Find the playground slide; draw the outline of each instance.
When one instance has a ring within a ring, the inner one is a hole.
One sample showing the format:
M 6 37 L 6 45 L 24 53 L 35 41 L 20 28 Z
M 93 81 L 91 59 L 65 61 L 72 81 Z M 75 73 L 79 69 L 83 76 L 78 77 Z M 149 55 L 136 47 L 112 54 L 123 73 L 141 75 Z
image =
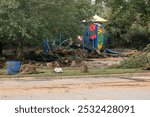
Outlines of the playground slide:
M 105 49 L 106 54 L 107 53 L 118 54 L 120 53 L 106 48 Z

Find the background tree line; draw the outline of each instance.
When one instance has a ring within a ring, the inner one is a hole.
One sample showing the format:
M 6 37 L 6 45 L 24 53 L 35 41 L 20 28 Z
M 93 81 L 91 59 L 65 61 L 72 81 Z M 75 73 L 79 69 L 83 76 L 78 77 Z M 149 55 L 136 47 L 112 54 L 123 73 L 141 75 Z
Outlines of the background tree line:
M 109 43 L 111 47 L 127 47 L 141 49 L 145 47 L 149 42 L 150 44 L 150 1 L 148 0 L 96 0 L 96 4 L 98 5 L 102 5 L 104 6 L 102 10 L 101 11 L 105 12 L 101 15 L 104 15 L 109 21 L 106 25 L 108 32 L 109 30 L 109 35 L 110 43 Z

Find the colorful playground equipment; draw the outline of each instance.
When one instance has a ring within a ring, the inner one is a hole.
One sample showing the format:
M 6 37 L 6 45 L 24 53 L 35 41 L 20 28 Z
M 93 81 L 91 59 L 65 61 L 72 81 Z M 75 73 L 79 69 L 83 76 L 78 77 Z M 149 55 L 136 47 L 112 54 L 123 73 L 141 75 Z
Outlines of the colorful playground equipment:
M 118 52 L 116 52 L 106 48 L 106 47 L 108 40 L 108 33 L 105 29 L 103 25 L 104 22 L 106 22 L 108 21 L 96 15 L 95 16 L 94 15 L 88 23 L 86 20 L 83 20 L 82 22 L 85 26 L 85 28 L 82 36 L 78 36 L 77 39 L 79 42 L 80 40 L 80 46 L 77 47 L 79 47 L 88 50 L 88 52 L 94 52 L 94 50 L 99 53 L 105 51 L 103 52 L 109 53 L 118 54 Z M 73 36 L 70 36 L 70 34 L 66 40 L 64 40 L 62 39 L 63 35 L 60 31 L 59 36 L 55 34 L 53 41 L 53 47 L 54 49 L 58 48 L 60 49 L 64 43 L 68 43 L 68 46 L 73 48 L 75 44 L 74 41 Z M 48 39 L 45 39 L 43 43 L 43 51 L 44 53 L 48 53 L 50 50 L 52 46 L 49 46 L 49 44 Z M 59 37 L 59 39 L 56 38 Z
M 62 33 L 60 31 L 59 36 L 55 34 L 54 37 L 53 42 L 50 42 L 48 38 L 44 39 L 43 42 L 43 53 L 50 53 L 48 52 L 54 49 L 55 50 L 57 48 L 61 48 L 61 47 L 63 43 Z M 69 40 L 65 40 L 65 42 L 67 41 Z M 56 38 L 60 37 L 59 38 L 59 39 Z M 51 44 L 50 45 L 50 43 L 51 43 Z M 58 45 L 58 46 L 57 47 L 57 45 Z
M 105 47 L 107 43 L 108 38 L 108 34 L 103 25 L 103 23 L 107 21 L 107 20 L 104 19 L 96 15 L 94 16 L 93 17 L 90 22 L 87 22 L 86 25 L 87 25 L 85 31 L 83 32 L 85 32 L 82 39 L 83 49 L 85 48 L 86 49 L 94 51 L 94 50 L 103 51 L 103 50 Z
M 106 47 L 106 46 L 108 42 L 108 33 L 104 27 L 103 24 L 105 22 L 106 22 L 108 21 L 96 15 L 94 16 L 93 16 L 91 20 L 89 21 L 91 22 L 86 22 L 85 20 L 81 21 L 85 24 L 86 24 L 86 28 L 84 32 L 84 34 L 82 38 L 82 39 L 80 38 L 81 41 L 82 40 L 83 49 L 87 49 L 88 51 L 92 51 L 92 53 L 95 49 L 98 53 L 105 51 L 103 52 L 115 54 L 119 54 L 119 52 L 116 52 L 111 50 L 107 48 Z

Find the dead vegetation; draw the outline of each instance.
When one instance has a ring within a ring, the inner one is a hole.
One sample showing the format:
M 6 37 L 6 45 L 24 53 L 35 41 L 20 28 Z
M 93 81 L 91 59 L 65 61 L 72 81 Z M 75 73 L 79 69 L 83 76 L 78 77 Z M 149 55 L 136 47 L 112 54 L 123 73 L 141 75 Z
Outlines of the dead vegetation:
M 144 52 L 143 52 L 133 55 L 127 59 L 121 62 L 121 64 L 116 66 L 118 68 L 139 68 L 146 67 L 150 65 L 150 53 Z
M 37 74 L 38 73 L 37 68 L 37 66 L 32 64 L 23 64 L 25 65 L 21 65 L 20 75 L 25 74 Z

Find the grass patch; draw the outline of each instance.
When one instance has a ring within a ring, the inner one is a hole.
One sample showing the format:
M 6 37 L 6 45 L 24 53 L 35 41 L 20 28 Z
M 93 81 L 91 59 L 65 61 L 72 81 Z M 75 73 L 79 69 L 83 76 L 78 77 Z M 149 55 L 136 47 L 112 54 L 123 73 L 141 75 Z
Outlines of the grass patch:
M 143 52 L 133 55 L 126 60 L 123 61 L 119 64 L 121 65 L 116 65 L 113 67 L 111 68 L 140 68 L 148 66 L 150 66 L 150 52 Z
M 0 70 L 0 78 L 5 78 L 20 77 L 48 77 L 63 76 L 77 76 L 92 75 L 100 75 L 115 74 L 133 73 L 136 73 L 147 72 L 141 69 L 113 69 L 115 68 L 111 69 L 113 68 L 101 69 L 89 69 L 89 72 L 87 73 L 82 73 L 80 69 L 82 68 L 73 68 L 75 69 L 71 68 L 73 69 L 69 68 L 63 68 L 63 73 L 55 73 L 54 74 L 53 69 L 38 69 L 39 73 L 38 74 L 34 74 L 20 75 L 5 75 L 5 71 L 7 70 L 2 69 L 4 70 Z

